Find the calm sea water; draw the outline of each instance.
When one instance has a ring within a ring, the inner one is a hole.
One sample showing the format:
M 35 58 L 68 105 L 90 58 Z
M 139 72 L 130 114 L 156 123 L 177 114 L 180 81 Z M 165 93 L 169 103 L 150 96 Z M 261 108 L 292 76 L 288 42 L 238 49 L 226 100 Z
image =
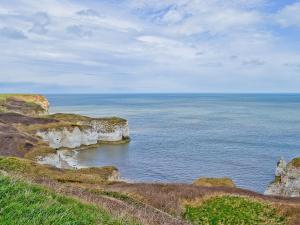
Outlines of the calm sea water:
M 80 151 L 76 158 L 79 164 L 85 166 L 95 166 L 114 165 L 118 167 L 123 178 L 136 181 L 157 182 L 191 182 L 198 177 L 202 176 L 217 177 L 227 176 L 232 178 L 238 186 L 256 191 L 263 192 L 268 184 L 274 177 L 274 170 L 277 162 L 281 156 L 288 160 L 300 155 L 300 95 L 288 94 L 188 94 L 136 94 L 132 95 L 48 95 L 52 112 L 73 112 L 95 117 L 108 116 L 118 116 L 128 119 L 131 132 L 132 141 L 125 145 L 107 145 L 94 149 Z

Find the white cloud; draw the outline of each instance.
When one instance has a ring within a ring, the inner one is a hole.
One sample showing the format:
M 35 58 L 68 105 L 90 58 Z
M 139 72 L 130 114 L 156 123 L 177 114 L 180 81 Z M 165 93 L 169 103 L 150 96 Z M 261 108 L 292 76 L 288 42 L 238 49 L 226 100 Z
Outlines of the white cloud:
M 296 3 L 289 5 L 280 10 L 276 16 L 277 21 L 283 26 L 287 27 L 288 26 L 295 26 L 300 27 L 300 2 L 296 2 Z
M 299 26 L 299 2 L 284 7 L 275 14 L 264 9 L 269 0 L 232 0 L 228 1 L 214 0 L 136 0 L 118 1 L 40 0 L 4 0 L 0 5 L 0 66 L 0 82 L 18 82 L 56 85 L 93 87 L 85 90 L 148 91 L 154 90 L 187 91 L 216 90 L 217 87 L 225 91 L 230 83 L 232 88 L 255 88 L 255 84 L 267 81 L 276 83 L 286 73 L 294 79 L 293 84 L 299 82 L 296 76 L 299 71 L 297 69 L 300 47 L 288 43 L 287 39 L 276 32 L 273 21 L 274 17 L 283 26 Z M 249 82 L 248 86 L 243 86 L 243 82 Z

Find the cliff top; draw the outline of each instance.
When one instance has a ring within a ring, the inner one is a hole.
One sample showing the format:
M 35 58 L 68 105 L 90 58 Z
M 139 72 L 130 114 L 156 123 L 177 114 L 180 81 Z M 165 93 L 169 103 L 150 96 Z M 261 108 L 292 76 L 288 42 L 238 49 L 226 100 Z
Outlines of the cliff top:
M 292 165 L 293 167 L 300 168 L 300 157 L 296 158 L 294 158 L 290 163 L 289 161 L 289 165 Z
M 11 112 L 34 116 L 37 115 L 47 114 L 49 106 L 48 100 L 45 97 L 41 95 L 33 94 L 0 94 L 0 112 Z
M 94 118 L 77 114 L 63 113 L 57 113 L 55 114 L 47 115 L 47 118 L 49 118 L 61 121 L 77 123 L 78 121 L 89 122 L 93 120 L 101 121 L 105 122 L 106 121 L 110 122 L 110 124 L 119 125 L 125 125 L 127 122 L 127 120 L 122 118 L 116 117 L 110 117 L 98 118 Z

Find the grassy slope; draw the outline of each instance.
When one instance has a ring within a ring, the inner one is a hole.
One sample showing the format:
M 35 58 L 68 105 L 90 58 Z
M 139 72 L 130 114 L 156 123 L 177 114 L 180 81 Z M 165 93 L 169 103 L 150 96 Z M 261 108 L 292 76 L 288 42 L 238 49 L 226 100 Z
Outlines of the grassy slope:
M 275 225 L 279 225 L 286 224 L 284 220 L 280 215 L 284 215 L 290 223 L 294 225 L 299 224 L 300 207 L 296 205 L 273 204 L 263 200 L 254 200 L 254 197 L 220 197 L 207 200 L 207 197 L 226 194 L 219 193 L 221 189 L 213 189 L 193 185 L 159 184 L 129 184 L 121 182 L 106 182 L 107 176 L 114 168 L 93 168 L 78 170 L 62 170 L 41 165 L 29 160 L 10 157 L 0 157 L 0 169 L 15 177 L 22 177 L 22 179 L 28 179 L 54 191 L 59 188 L 61 194 L 75 196 L 90 205 L 95 204 L 106 209 L 111 210 L 118 215 L 120 214 L 129 216 L 147 224 L 167 224 L 174 225 L 176 221 L 169 218 L 169 216 L 158 212 L 151 207 L 157 208 L 158 210 L 166 212 L 178 218 L 183 214 L 184 218 L 197 224 L 248 225 L 262 224 Z M 34 201 L 27 201 L 27 195 L 30 191 L 22 189 L 18 182 L 6 189 L 7 194 L 3 192 L 3 180 L 0 180 L 0 224 L 15 224 L 1 221 L 1 213 L 3 206 L 2 199 L 6 194 L 8 197 L 6 204 L 11 205 L 13 209 L 16 204 L 35 206 Z M 30 216 L 39 218 L 39 210 Z M 13 196 L 17 197 L 20 192 L 24 197 L 20 196 L 15 201 Z M 53 217 L 57 212 L 60 217 L 60 211 L 53 211 Z M 9 219 L 14 214 L 7 214 Z M 239 191 L 234 189 L 227 189 L 235 192 Z M 11 196 L 7 195 L 12 190 Z M 47 195 L 41 194 L 47 198 L 48 199 Z M 74 218 L 76 221 L 81 219 Z
M 103 210 L 91 205 L 84 204 L 74 199 L 58 195 L 53 193 L 38 186 L 18 181 L 11 180 L 10 178 L 0 176 L 0 224 L 20 224 L 24 225 L 47 224 L 73 225 L 85 224 L 109 224 L 113 225 L 124 224 L 129 225 L 134 223 L 122 219 L 114 218 Z
M 47 100 L 44 96 L 35 94 L 0 94 L 0 112 L 15 112 L 24 114 L 29 115 L 35 115 L 44 114 L 48 109 L 49 104 Z M 9 106 L 8 102 L 15 101 L 15 100 L 23 102 L 23 103 L 22 107 L 13 107 Z
M 203 202 L 199 205 L 187 205 L 185 210 L 184 217 L 195 224 L 208 225 L 220 225 L 218 224 L 227 225 L 235 224 L 254 225 L 259 225 L 263 224 L 274 225 L 281 225 L 286 224 L 286 220 L 284 217 L 277 214 L 276 210 L 269 205 L 249 198 L 244 197 L 232 196 L 220 196 L 211 198 Z
M 102 184 L 108 181 L 109 177 L 118 170 L 115 167 L 109 166 L 97 168 L 86 168 L 74 170 L 67 169 L 63 170 L 59 169 L 49 166 L 41 165 L 31 160 L 14 157 L 0 157 L 0 170 L 2 170 L 21 175 L 25 176 L 29 178 L 35 178 L 42 177 L 54 180 L 61 182 L 74 182 L 92 184 Z
M 0 103 L 3 102 L 7 101 L 8 99 L 12 98 L 29 103 L 38 104 L 42 106 L 45 106 L 43 105 L 48 104 L 47 101 L 47 100 L 44 96 L 35 94 L 0 94 Z

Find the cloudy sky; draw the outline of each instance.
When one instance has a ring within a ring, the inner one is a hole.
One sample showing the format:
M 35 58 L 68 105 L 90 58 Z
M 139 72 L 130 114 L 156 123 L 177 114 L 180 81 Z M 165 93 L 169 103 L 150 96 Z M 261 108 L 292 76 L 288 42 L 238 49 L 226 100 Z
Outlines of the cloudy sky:
M 120 0 L 0 0 L 0 92 L 81 93 L 194 92 L 300 92 L 300 1 L 285 0 Z

